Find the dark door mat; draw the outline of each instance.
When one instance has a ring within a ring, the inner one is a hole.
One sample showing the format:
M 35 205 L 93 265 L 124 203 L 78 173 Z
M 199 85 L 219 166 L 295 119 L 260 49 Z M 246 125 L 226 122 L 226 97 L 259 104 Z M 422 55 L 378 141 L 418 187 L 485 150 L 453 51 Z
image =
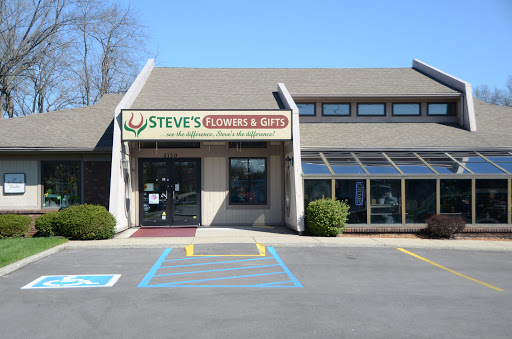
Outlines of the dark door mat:
M 238 256 L 256 256 L 260 255 L 264 256 L 264 247 L 259 244 L 249 243 L 227 243 L 223 244 L 196 244 L 189 246 L 186 250 L 190 255 L 199 256 L 221 255 Z
M 195 237 L 196 227 L 160 227 L 158 228 L 142 228 L 137 231 L 129 237 Z

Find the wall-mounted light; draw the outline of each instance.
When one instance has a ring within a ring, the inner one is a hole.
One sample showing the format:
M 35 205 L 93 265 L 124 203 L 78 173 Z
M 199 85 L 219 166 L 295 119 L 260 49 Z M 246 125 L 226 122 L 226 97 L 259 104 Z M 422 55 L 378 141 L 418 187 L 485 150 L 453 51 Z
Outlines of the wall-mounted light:
M 292 164 L 293 166 L 293 157 L 287 156 L 285 159 L 287 169 L 288 167 L 289 169 Z
M 125 170 L 129 170 L 129 165 L 130 163 L 128 159 L 123 159 L 122 161 L 121 159 L 121 164 L 123 169 Z
M 123 159 L 122 161 L 121 159 L 121 164 L 123 171 L 123 176 L 126 183 L 128 183 L 129 177 L 129 173 L 130 173 L 129 169 L 130 163 L 128 159 Z

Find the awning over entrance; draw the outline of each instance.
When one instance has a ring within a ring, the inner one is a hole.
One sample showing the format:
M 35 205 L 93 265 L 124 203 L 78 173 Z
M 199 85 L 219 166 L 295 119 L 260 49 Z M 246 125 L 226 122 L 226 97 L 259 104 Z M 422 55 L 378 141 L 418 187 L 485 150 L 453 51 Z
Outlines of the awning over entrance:
M 512 175 L 512 152 L 499 151 L 495 152 L 477 152 L 469 151 L 463 152 L 459 151 L 451 152 L 428 152 L 424 151 L 412 152 L 382 152 L 370 151 L 366 152 L 330 151 L 323 152 L 313 151 L 302 151 L 302 168 L 304 177 L 375 176 L 401 176 L 460 175 Z

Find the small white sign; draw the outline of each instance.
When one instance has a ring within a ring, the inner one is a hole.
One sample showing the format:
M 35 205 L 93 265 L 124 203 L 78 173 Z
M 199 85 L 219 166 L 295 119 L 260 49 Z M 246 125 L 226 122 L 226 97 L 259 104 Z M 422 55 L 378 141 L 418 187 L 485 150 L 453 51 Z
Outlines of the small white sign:
M 25 193 L 25 174 L 23 173 L 12 174 L 6 173 L 4 176 L 4 193 Z
M 154 183 L 148 183 L 144 184 L 144 191 L 148 192 L 149 190 L 149 192 L 154 191 Z
M 155 193 L 151 193 L 153 194 L 149 194 L 149 204 L 159 204 L 159 194 Z

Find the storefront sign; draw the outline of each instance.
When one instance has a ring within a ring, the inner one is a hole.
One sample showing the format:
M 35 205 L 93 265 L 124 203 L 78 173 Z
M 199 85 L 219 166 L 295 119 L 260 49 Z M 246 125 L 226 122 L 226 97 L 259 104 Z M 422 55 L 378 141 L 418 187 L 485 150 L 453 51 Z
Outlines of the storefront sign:
M 122 141 L 151 140 L 178 140 L 182 141 L 215 140 L 239 140 L 250 141 L 273 140 L 291 140 L 291 110 L 266 110 L 228 111 L 210 110 L 206 111 L 166 110 L 122 110 Z
M 9 193 L 13 194 L 18 193 L 25 193 L 25 173 L 9 174 L 6 173 L 4 176 L 4 193 Z

